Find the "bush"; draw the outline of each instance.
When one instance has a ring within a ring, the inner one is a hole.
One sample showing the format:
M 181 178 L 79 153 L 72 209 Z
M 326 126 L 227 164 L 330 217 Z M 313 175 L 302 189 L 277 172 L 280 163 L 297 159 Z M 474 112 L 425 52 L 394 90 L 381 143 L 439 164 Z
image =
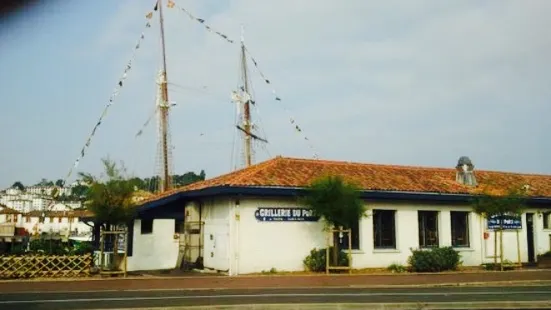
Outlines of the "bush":
M 437 272 L 451 270 L 456 270 L 461 263 L 460 258 L 460 254 L 451 247 L 443 247 L 441 248 L 434 248 L 430 250 L 412 250 L 412 255 L 408 258 L 408 262 L 414 272 Z
M 315 272 L 322 272 L 326 271 L 326 249 L 317 249 L 315 248 L 310 251 L 310 255 L 309 255 L 302 261 L 307 270 Z M 348 266 L 349 262 L 347 254 L 339 250 L 339 255 L 338 260 L 339 262 L 339 266 Z M 330 247 L 328 252 L 332 253 L 332 247 Z
M 392 272 L 393 273 L 400 273 L 407 272 L 407 268 L 401 264 L 393 263 L 387 267 L 387 270 Z

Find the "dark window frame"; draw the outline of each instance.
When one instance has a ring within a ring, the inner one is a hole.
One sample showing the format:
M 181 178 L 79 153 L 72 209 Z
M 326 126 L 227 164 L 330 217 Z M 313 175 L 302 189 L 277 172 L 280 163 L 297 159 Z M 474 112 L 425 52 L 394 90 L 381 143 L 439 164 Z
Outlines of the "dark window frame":
M 418 239 L 420 248 L 430 248 L 439 247 L 440 243 L 439 228 L 439 211 L 424 211 L 419 210 L 418 213 Z
M 451 239 L 452 247 L 463 248 L 470 248 L 470 212 L 466 211 L 450 211 L 450 217 Z
M 542 216 L 543 222 L 543 229 L 551 229 L 551 211 L 545 211 L 547 212 L 543 212 Z
M 140 232 L 142 235 L 147 234 L 152 234 L 153 232 L 153 219 L 141 219 L 140 222 Z
M 396 210 L 373 209 L 373 243 L 374 249 L 397 249 L 396 234 Z M 386 221 L 390 220 L 390 222 Z

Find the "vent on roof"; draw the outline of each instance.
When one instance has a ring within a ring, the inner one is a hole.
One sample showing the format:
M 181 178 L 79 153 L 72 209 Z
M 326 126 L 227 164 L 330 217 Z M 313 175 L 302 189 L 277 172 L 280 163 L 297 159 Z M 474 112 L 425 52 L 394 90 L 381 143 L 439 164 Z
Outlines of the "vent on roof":
M 472 186 L 476 186 L 477 184 L 476 178 L 474 172 L 474 166 L 472 162 L 469 157 L 465 156 L 461 156 L 458 161 L 456 168 L 456 181 L 464 185 Z

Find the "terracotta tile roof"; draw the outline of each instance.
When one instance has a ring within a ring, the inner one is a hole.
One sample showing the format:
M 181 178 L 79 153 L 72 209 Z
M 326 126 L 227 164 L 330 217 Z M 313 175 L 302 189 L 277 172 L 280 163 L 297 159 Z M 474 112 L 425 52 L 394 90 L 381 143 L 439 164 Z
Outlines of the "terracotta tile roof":
M 513 186 L 521 187 L 526 184 L 530 186 L 528 194 L 535 197 L 551 197 L 551 175 L 522 174 L 516 173 L 474 170 L 479 186 L 475 188 L 462 185 L 456 182 L 456 168 L 442 168 L 356 163 L 337 161 L 289 158 L 279 157 L 257 164 L 247 168 L 175 189 L 153 197 L 142 202 L 143 203 L 157 200 L 175 193 L 196 190 L 218 186 L 249 187 L 305 187 L 317 178 L 326 175 L 339 175 L 350 181 L 354 182 L 364 190 L 393 191 L 456 194 L 468 194 L 479 193 L 484 190 L 497 194 L 503 194 Z
M 85 210 L 80 210 L 58 211 L 40 211 L 37 210 L 26 213 L 25 216 L 37 217 L 41 217 L 44 212 L 44 217 L 78 217 L 78 218 L 91 216 L 93 214 L 89 211 Z
M 20 214 L 22 213 L 18 211 L 8 207 L 2 204 L 0 204 L 0 214 Z

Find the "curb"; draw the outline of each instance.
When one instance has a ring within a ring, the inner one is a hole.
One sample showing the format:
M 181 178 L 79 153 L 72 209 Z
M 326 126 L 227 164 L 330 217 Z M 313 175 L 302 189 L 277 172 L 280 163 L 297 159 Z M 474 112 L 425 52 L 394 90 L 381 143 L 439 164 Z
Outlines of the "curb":
M 430 273 L 375 273 L 353 274 L 301 274 L 297 275 L 291 274 L 249 275 L 239 275 L 235 276 L 219 275 L 200 275 L 178 276 L 162 276 L 148 275 L 120 277 L 92 277 L 88 278 L 84 277 L 78 278 L 48 278 L 26 279 L 0 279 L 0 283 L 10 283 L 27 282 L 31 283 L 44 282 L 64 282 L 87 281 L 103 281 L 136 280 L 166 280 L 189 279 L 236 279 L 259 278 L 281 278 L 286 277 L 290 278 L 307 277 L 325 277 L 329 278 L 342 277 L 363 277 L 377 276 L 400 277 L 408 276 L 412 277 L 417 276 L 431 276 L 436 277 L 440 275 L 458 275 L 456 276 L 475 274 L 483 275 L 492 274 L 549 272 L 549 269 L 530 269 L 528 270 L 491 271 L 446 272 Z
M 455 302 L 443 303 L 349 303 L 297 304 L 266 304 L 222 305 L 196 306 L 167 307 L 149 308 L 131 308 L 134 309 L 155 309 L 178 310 L 182 309 L 197 310 L 279 310 L 301 310 L 312 309 L 321 310 L 338 309 L 342 310 L 355 309 L 365 309 L 367 308 L 376 310 L 401 309 L 413 309 L 417 310 L 434 309 L 551 309 L 551 301 L 533 301 L 529 302 L 523 301 L 511 301 L 509 302 L 469 302 L 459 303 Z M 131 310 L 129 308 L 119 310 Z

